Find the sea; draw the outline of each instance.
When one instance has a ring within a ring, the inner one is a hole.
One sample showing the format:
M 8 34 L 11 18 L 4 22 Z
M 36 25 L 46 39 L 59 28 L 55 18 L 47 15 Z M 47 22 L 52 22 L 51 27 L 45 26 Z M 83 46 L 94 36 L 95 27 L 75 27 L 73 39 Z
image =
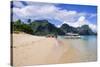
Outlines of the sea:
M 97 59 L 97 36 L 95 35 L 91 36 L 80 36 L 80 38 L 66 38 L 66 36 L 58 36 L 58 39 L 63 41 L 69 44 L 66 44 L 71 46 L 81 54 L 81 58 L 85 58 L 84 59 L 80 59 L 80 61 L 96 61 Z

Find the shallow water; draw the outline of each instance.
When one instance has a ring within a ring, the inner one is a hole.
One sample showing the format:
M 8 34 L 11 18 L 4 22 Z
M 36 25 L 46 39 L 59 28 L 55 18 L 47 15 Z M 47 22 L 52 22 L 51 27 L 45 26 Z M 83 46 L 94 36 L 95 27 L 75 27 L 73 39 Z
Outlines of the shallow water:
M 74 39 L 76 38 L 72 39 L 68 39 L 64 37 L 66 36 L 59 36 L 58 39 L 64 41 L 66 43 L 70 43 L 67 45 L 69 45 L 73 48 L 78 52 L 79 52 L 80 56 L 79 55 L 80 61 L 96 61 L 97 59 L 97 36 L 81 36 L 81 38 L 79 39 Z M 79 61 L 79 60 L 78 59 L 78 61 Z
M 13 64 L 16 66 L 30 65 L 45 64 L 51 64 L 66 63 L 81 62 L 96 61 L 97 59 L 97 37 L 95 36 L 81 36 L 81 38 L 79 39 L 73 38 L 75 39 L 65 39 L 65 36 L 58 36 L 57 40 L 56 38 L 54 38 L 38 37 L 30 35 L 23 34 L 21 35 L 14 36 L 13 45 L 17 47 L 15 48 L 13 48 Z

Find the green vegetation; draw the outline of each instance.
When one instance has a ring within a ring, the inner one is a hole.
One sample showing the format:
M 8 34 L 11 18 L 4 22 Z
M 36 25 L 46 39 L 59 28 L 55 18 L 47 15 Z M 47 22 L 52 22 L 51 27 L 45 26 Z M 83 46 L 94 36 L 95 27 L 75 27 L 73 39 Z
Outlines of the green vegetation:
M 12 26 L 11 31 L 12 34 L 13 32 L 16 33 L 23 32 L 34 35 L 44 36 L 49 34 L 58 35 L 65 35 L 67 33 L 76 33 L 82 35 L 94 35 L 95 33 L 90 29 L 88 25 L 84 25 L 80 27 L 75 28 L 71 26 L 67 25 L 69 24 L 64 24 L 59 28 L 58 28 L 54 25 L 50 23 L 46 20 L 36 20 L 32 22 L 31 21 L 29 18 L 28 23 L 21 22 L 21 20 L 18 20 L 14 22 L 11 22 L 11 28 Z
M 28 20 L 28 23 L 24 23 L 19 20 L 18 20 L 15 22 L 10 23 L 12 24 L 12 32 L 11 30 L 12 34 L 14 32 L 23 32 L 35 35 L 46 35 L 51 34 L 60 35 L 64 35 L 65 33 L 61 30 L 57 28 L 52 24 L 50 23 L 46 20 L 37 20 L 33 22 L 30 21 L 32 20 Z
M 61 29 L 62 30 L 66 33 L 76 33 L 80 35 L 96 35 L 96 33 L 92 31 L 88 25 L 83 25 L 80 27 L 75 28 L 71 26 L 68 25 L 68 24 L 64 24 L 60 27 Z
M 22 23 L 19 19 L 18 21 L 14 22 L 11 23 L 12 27 L 12 32 L 16 32 L 14 31 L 19 32 L 23 32 L 27 33 L 32 34 L 33 31 L 29 24 Z

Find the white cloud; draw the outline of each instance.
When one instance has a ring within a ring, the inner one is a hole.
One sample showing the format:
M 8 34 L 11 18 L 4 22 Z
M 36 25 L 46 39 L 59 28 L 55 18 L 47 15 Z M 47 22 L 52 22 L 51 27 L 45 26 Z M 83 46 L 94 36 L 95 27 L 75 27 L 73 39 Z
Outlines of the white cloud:
M 91 13 L 90 18 L 96 17 L 98 15 L 96 14 L 92 14 Z
M 25 6 L 24 4 L 23 4 L 19 1 L 13 1 L 13 6 L 19 8 L 21 8 Z
M 65 23 L 71 25 L 69 26 L 77 27 L 81 27 L 83 25 L 89 25 L 90 28 L 95 32 L 97 32 L 97 26 L 94 24 L 93 24 L 84 17 L 86 16 L 80 16 L 78 20 L 78 21 L 72 23 L 64 21 L 63 24 Z
M 70 21 L 71 22 L 76 20 L 73 18 L 77 17 L 76 14 L 77 16 L 77 12 L 76 11 L 72 11 L 62 10 L 54 5 L 52 4 L 44 4 L 46 5 L 42 4 L 40 5 L 29 5 L 22 8 L 18 8 L 14 7 L 13 9 L 13 13 L 15 13 L 19 16 L 25 18 L 31 17 L 34 18 L 39 18 L 37 17 L 42 18 L 47 18 L 52 19 L 53 18 L 59 20 L 66 21 Z
M 81 16 L 78 21 L 80 21 L 80 22 L 85 20 L 85 17 L 83 16 Z
M 30 2 L 27 2 L 27 4 L 29 5 L 25 6 L 22 4 L 20 3 L 22 2 L 16 2 L 13 4 L 17 6 L 17 7 L 13 7 L 13 14 L 17 16 L 13 18 L 18 19 L 20 18 L 21 19 L 25 18 L 23 19 L 26 19 L 31 18 L 32 20 L 37 19 L 55 19 L 62 22 L 62 23 L 56 26 L 60 27 L 63 23 L 66 23 L 72 26 L 76 27 L 81 26 L 85 24 L 89 25 L 92 30 L 95 31 L 96 31 L 96 28 L 97 26 L 93 24 L 88 20 L 86 19 L 86 15 L 89 15 L 85 13 L 79 13 L 76 11 L 69 11 L 66 9 L 67 10 L 63 9 L 63 10 L 60 8 L 55 6 L 55 4 L 51 4 L 37 3 L 34 4 Z M 96 16 L 96 14 L 91 14 L 90 17 L 92 17 Z M 21 5 L 21 8 L 18 7 L 20 7 Z
M 93 24 L 90 23 L 89 26 L 94 32 L 97 32 L 97 26 Z

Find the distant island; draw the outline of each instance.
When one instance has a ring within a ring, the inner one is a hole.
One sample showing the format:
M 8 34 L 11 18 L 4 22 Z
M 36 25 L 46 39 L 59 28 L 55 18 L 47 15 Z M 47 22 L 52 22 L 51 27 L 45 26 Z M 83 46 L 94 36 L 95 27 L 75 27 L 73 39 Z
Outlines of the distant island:
M 57 27 L 53 24 L 52 24 L 47 20 L 36 20 L 31 22 L 30 18 L 27 23 L 25 23 L 20 20 L 18 20 L 14 22 L 12 20 L 11 24 L 12 28 L 11 29 L 11 33 L 16 32 L 23 32 L 34 35 L 43 36 L 50 34 L 59 35 L 67 35 L 67 33 L 71 33 L 81 35 L 97 35 L 97 33 L 93 32 L 89 26 L 87 25 L 82 25 L 81 27 L 77 27 L 77 28 L 71 26 L 67 24 L 62 24 L 62 26 L 58 28 L 59 27 Z

